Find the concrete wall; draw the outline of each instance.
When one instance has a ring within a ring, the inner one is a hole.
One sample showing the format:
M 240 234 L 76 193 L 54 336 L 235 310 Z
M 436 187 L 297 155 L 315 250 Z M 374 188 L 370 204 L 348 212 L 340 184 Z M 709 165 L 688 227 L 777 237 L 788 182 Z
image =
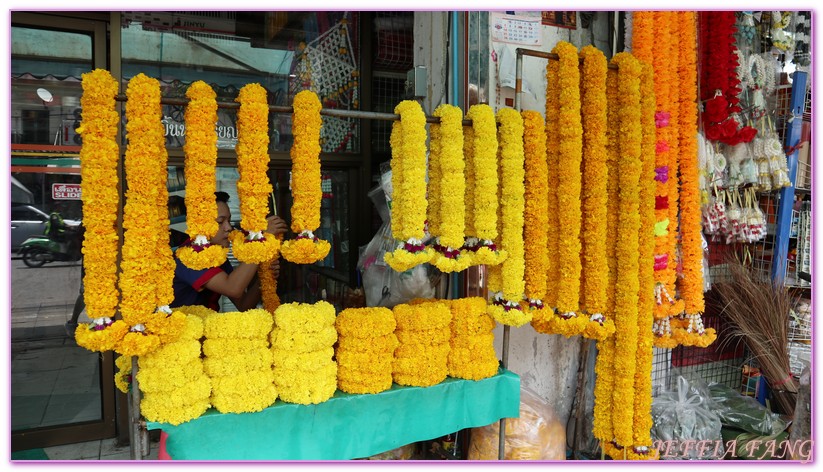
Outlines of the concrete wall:
M 508 368 L 521 376 L 523 386 L 535 391 L 555 408 L 561 422 L 565 424 L 570 415 L 577 384 L 577 374 L 581 344 L 581 338 L 577 336 L 570 339 L 559 335 L 547 335 L 538 333 L 529 325 L 510 329 Z M 428 94 L 423 103 L 424 110 L 429 114 L 439 104 L 445 102 L 448 55 L 447 45 L 448 17 L 447 12 L 416 12 L 414 20 L 414 65 L 425 65 L 429 72 Z M 608 12 L 595 12 L 588 29 L 582 29 L 580 16 L 575 30 L 545 26 L 541 26 L 541 46 L 535 49 L 549 52 L 559 40 L 564 40 L 581 47 L 592 43 L 606 53 L 607 57 L 611 56 L 608 19 Z M 506 98 L 514 99 L 514 53 L 517 45 L 495 42 L 490 39 L 487 52 L 490 56 L 489 85 L 490 104 L 496 109 L 506 105 Z M 545 74 L 546 60 L 537 58 L 525 58 L 523 69 L 524 94 L 522 98 L 522 109 L 530 109 L 545 113 Z M 507 54 L 511 57 L 511 71 L 511 81 L 510 88 L 500 81 L 500 62 L 501 54 L 505 59 Z M 495 345 L 498 355 L 502 355 L 503 328 L 499 325 L 495 331 Z M 499 95 L 495 92 L 499 83 Z

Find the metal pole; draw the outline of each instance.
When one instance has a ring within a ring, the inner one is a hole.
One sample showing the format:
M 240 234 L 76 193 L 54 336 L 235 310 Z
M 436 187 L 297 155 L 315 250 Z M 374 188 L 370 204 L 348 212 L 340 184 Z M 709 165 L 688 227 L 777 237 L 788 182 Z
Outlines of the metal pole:
M 516 51 L 516 69 L 515 92 L 515 109 L 519 111 L 521 110 L 522 78 L 523 68 L 523 55 L 519 47 Z
M 555 53 L 551 53 L 542 51 L 522 48 L 517 48 L 516 53 L 518 57 L 521 55 L 542 58 L 552 60 L 559 60 L 559 55 Z M 618 66 L 615 64 L 609 63 L 607 68 L 617 70 Z M 579 61 L 581 64 L 584 60 L 580 57 Z

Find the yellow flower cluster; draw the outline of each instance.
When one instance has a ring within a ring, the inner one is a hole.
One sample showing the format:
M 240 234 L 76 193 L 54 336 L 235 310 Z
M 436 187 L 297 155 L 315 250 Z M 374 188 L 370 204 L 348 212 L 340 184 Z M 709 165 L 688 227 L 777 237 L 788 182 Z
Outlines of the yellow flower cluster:
M 441 123 L 432 127 L 429 183 L 430 193 L 428 197 L 430 233 L 438 238 L 434 256 L 430 262 L 443 272 L 459 272 L 470 266 L 472 262 L 471 252 L 461 249 L 464 244 L 465 218 L 465 191 L 463 146 L 462 111 L 459 107 L 443 103 L 435 109 L 434 115 L 440 117 Z M 432 225 L 433 220 L 438 226 Z
M 619 447 L 612 441 L 600 443 L 604 453 L 613 460 L 659 460 L 659 451 L 655 449 L 649 448 L 643 451 L 637 450 L 635 448 Z
M 337 350 L 335 354 L 338 365 L 338 388 L 345 392 L 355 394 L 377 393 L 390 389 L 393 381 L 392 372 L 394 350 L 399 345 L 394 333 L 396 324 L 393 312 L 389 308 L 378 307 L 376 308 L 353 308 L 344 310 L 336 317 L 335 324 L 339 336 Z
M 316 237 L 313 233 L 320 226 L 320 208 L 322 199 L 320 153 L 320 135 L 322 124 L 320 113 L 322 106 L 316 93 L 309 90 L 303 90 L 294 97 L 293 129 L 294 143 L 291 149 L 292 171 L 292 186 L 293 204 L 291 210 L 292 221 L 291 228 L 297 235 L 296 239 L 284 241 L 281 250 L 284 259 L 299 264 L 310 264 L 322 259 L 329 253 L 330 244 Z
M 507 258 L 506 252 L 495 246 L 494 242 L 498 236 L 498 194 L 499 186 L 497 162 L 498 143 L 496 121 L 494 112 L 490 106 L 485 104 L 478 104 L 470 107 L 466 116 L 472 121 L 471 159 L 466 160 L 466 172 L 473 180 L 467 180 L 466 201 L 467 240 L 466 244 L 467 250 L 473 252 L 472 265 L 497 265 Z
M 240 413 L 260 411 L 274 403 L 278 395 L 278 391 L 275 387 L 272 366 L 272 355 L 268 347 L 268 336 L 272 328 L 272 315 L 261 309 L 254 309 L 244 312 L 217 313 L 205 317 L 203 351 L 205 355 L 204 368 L 212 382 L 211 403 L 221 413 Z
M 474 237 L 476 233 L 474 225 L 475 205 L 475 187 L 476 185 L 474 165 L 474 145 L 475 135 L 473 126 L 463 129 L 463 145 L 465 186 L 464 203 L 464 221 L 465 225 L 464 232 L 467 238 Z
M 457 299 L 448 301 L 452 316 L 452 320 L 450 324 L 451 338 L 449 342 L 450 346 L 447 359 L 448 375 L 457 378 L 476 380 L 492 377 L 497 373 L 499 365 L 493 343 L 494 338 L 493 333 L 495 322 L 493 318 L 486 313 L 486 301 L 481 297 Z
M 638 251 L 640 223 L 639 206 L 639 187 L 642 164 L 641 153 L 642 147 L 641 104 L 640 83 L 642 69 L 640 63 L 629 53 L 619 53 L 611 60 L 619 66 L 618 79 L 618 112 L 621 132 L 619 142 L 621 156 L 617 168 L 620 192 L 616 255 L 618 261 L 617 268 L 614 321 L 616 327 L 614 361 L 614 384 L 611 407 L 613 408 L 612 419 L 614 436 L 617 444 L 629 446 L 633 441 L 633 406 L 638 334 L 639 255 Z
M 442 382 L 448 374 L 447 360 L 450 348 L 448 339 L 441 343 L 432 343 L 428 333 L 432 330 L 443 331 L 450 334 L 450 324 L 453 316 L 447 303 L 437 300 L 412 304 L 399 304 L 393 308 L 396 324 L 396 333 L 399 345 L 395 351 L 392 372 L 393 381 L 400 385 L 428 387 Z
M 489 307 L 487 312 L 503 325 L 520 326 L 532 320 L 531 310 L 523 310 L 520 303 L 524 296 L 525 285 L 524 278 L 524 265 L 523 214 L 525 205 L 523 189 L 524 175 L 524 150 L 523 137 L 524 131 L 523 118 L 515 109 L 504 108 L 498 111 L 498 121 L 500 125 L 498 131 L 499 157 L 500 203 L 499 220 L 501 249 L 508 253 L 500 268 L 500 288 L 490 282 L 489 289 L 501 291 Z
M 279 258 L 279 252 L 271 259 L 259 265 L 257 273 L 260 281 L 261 297 L 264 309 L 270 313 L 274 313 L 280 304 L 280 299 L 277 293 L 277 281 L 271 269 L 271 265 L 275 259 Z M 282 242 L 282 235 L 278 235 L 277 239 Z
M 191 306 L 184 306 L 175 308 L 175 310 L 183 313 L 187 315 L 194 315 L 199 317 L 204 320 L 208 316 L 212 314 L 216 314 L 217 312 L 207 307 L 200 305 L 193 305 Z
M 582 135 L 579 58 L 577 48 L 568 42 L 560 41 L 553 50 L 559 57 L 559 69 L 558 73 L 560 106 L 558 118 L 559 150 L 557 174 L 558 178 L 558 221 L 563 223 L 558 235 L 558 271 L 560 275 L 556 307 L 563 316 L 579 311 L 579 293 L 581 268 L 580 251 L 581 206 L 580 208 L 581 186 Z
M 525 249 L 524 257 L 525 285 L 525 294 L 532 308 L 542 308 L 542 301 L 546 295 L 547 275 L 547 234 L 546 230 L 548 219 L 548 182 L 546 152 L 546 134 L 542 116 L 537 111 L 524 111 L 522 114 L 524 125 L 525 183 L 524 220 L 523 236 Z
M 236 147 L 239 178 L 237 185 L 238 195 L 240 199 L 241 225 L 246 232 L 263 233 L 267 226 L 266 216 L 268 208 L 268 198 L 272 190 L 267 174 L 269 157 L 268 152 L 269 139 L 268 132 L 268 106 L 266 90 L 259 83 L 251 83 L 242 87 L 235 101 L 241 103 L 237 115 L 238 141 Z M 258 263 L 262 260 L 246 261 L 238 256 L 238 261 Z M 249 241 L 256 241 L 260 239 L 250 237 Z M 239 251 L 235 245 L 234 252 Z M 266 261 L 274 255 L 270 254 Z M 264 236 L 266 240 L 271 239 Z
M 395 108 L 394 112 L 400 115 L 400 121 L 393 124 L 390 142 L 392 146 L 392 234 L 399 244 L 395 250 L 384 255 L 384 259 L 396 272 L 403 272 L 416 266 L 430 261 L 434 255 L 433 249 L 423 246 L 425 221 L 427 213 L 426 186 L 426 117 L 419 103 L 412 100 L 403 100 Z
M 138 358 L 139 368 L 136 378 L 143 397 L 141 401 L 141 413 L 150 421 L 164 422 L 176 425 L 198 417 L 210 407 L 211 381 L 204 370 L 204 364 L 201 358 L 200 336 L 203 331 L 203 320 L 195 315 L 187 315 L 184 321 L 185 327 L 177 340 L 164 345 L 155 351 Z
M 192 240 L 192 245 L 179 247 L 175 253 L 183 264 L 196 271 L 221 265 L 227 258 L 228 250 L 219 245 L 212 245 L 208 242 L 217 232 L 218 228 L 215 218 L 217 207 L 214 195 L 216 178 L 215 173 L 217 154 L 216 141 L 217 110 L 216 95 L 209 85 L 202 81 L 195 81 L 187 90 L 186 95 L 190 100 L 185 110 L 186 138 L 184 146 L 185 158 L 184 166 L 187 185 L 185 198 L 187 213 L 187 232 Z
M 290 303 L 281 305 L 274 313 L 275 327 L 271 332 L 274 382 L 281 398 L 284 402 L 303 404 L 316 404 L 331 399 L 337 388 L 338 363 L 333 360 L 334 352 L 333 346 L 337 340 L 335 325 L 336 316 L 334 306 L 324 301 L 313 304 Z M 330 337 L 330 329 L 334 332 L 334 336 Z
M 559 61 L 549 60 L 546 69 L 546 108 L 545 117 L 547 176 L 547 189 L 559 189 L 559 179 L 558 175 L 560 134 L 559 129 L 560 100 Z M 553 310 L 557 305 L 558 286 L 560 277 L 558 258 L 560 226 L 557 192 L 548 191 L 546 232 L 547 236 L 547 284 L 544 305 Z M 551 311 L 538 314 L 540 323 L 551 315 Z
M 615 378 L 614 363 L 615 337 L 611 336 L 597 341 L 597 353 L 595 367 L 596 382 L 593 388 L 594 398 L 592 435 L 599 440 L 601 445 L 612 440 L 614 436 L 612 417 L 613 408 L 611 404 Z
M 633 445 L 650 446 L 652 442 L 650 434 L 652 423 L 651 413 L 652 391 L 651 378 L 654 335 L 652 331 L 655 301 L 654 296 L 654 260 L 655 188 L 654 174 L 656 137 L 655 130 L 655 117 L 654 74 L 652 66 L 647 63 L 641 63 L 642 68 L 640 85 L 642 141 L 641 148 L 642 169 L 639 183 L 640 189 L 639 212 L 640 212 L 639 255 L 638 275 L 639 279 L 638 314 L 638 334 L 636 360 L 633 433 L 634 437 Z
M 118 356 L 115 360 L 115 366 L 117 369 L 114 376 L 115 387 L 123 393 L 127 393 L 131 390 L 132 378 L 132 356 Z
M 116 140 L 119 121 L 119 116 L 115 108 L 115 101 L 118 91 L 118 84 L 108 71 L 99 69 L 82 75 L 83 94 L 81 98 L 83 113 L 81 125 L 76 131 L 83 136 L 83 145 L 80 152 L 82 199 L 85 233 L 83 244 L 84 265 L 86 272 L 84 279 L 86 307 L 89 317 L 98 322 L 91 324 L 82 324 L 76 331 L 75 339 L 78 345 L 92 351 L 112 350 L 126 332 L 120 329 L 111 329 L 111 319 L 114 318 L 119 296 L 116 282 L 117 278 L 118 237 L 116 229 L 118 209 L 118 171 L 119 150 Z

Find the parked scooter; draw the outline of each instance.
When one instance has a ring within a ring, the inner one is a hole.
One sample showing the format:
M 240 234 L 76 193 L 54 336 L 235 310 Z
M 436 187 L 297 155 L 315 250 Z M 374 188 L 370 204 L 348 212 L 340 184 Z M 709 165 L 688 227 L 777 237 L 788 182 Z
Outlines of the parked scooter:
M 38 268 L 49 262 L 74 261 L 79 261 L 82 257 L 82 251 L 83 229 L 82 227 L 75 229 L 69 229 L 65 234 L 62 241 L 58 241 L 45 235 L 35 235 L 30 237 L 23 242 L 18 252 L 22 257 L 24 264 L 32 268 Z

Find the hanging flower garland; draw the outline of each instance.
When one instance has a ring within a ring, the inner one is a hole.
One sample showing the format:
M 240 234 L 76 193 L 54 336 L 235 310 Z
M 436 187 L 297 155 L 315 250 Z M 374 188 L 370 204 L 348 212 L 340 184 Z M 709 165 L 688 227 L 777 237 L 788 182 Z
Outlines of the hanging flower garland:
M 497 166 L 498 137 L 494 112 L 490 106 L 485 104 L 478 104 L 470 107 L 467 117 L 472 121 L 472 134 L 474 138 L 472 146 L 472 159 L 466 161 L 468 174 L 473 175 L 473 184 L 470 198 L 467 189 L 466 208 L 473 210 L 466 213 L 467 227 L 466 250 L 472 252 L 472 264 L 494 266 L 502 262 L 507 256 L 505 250 L 500 250 L 493 242 L 498 236 L 498 201 L 497 197 L 499 184 Z
M 620 193 L 616 256 L 618 261 L 618 269 L 616 281 L 615 308 L 614 318 L 616 329 L 614 360 L 614 372 L 620 374 L 615 376 L 612 400 L 613 411 L 612 416 L 614 437 L 617 444 L 627 446 L 633 443 L 633 407 L 638 327 L 638 299 L 639 287 L 638 264 L 638 239 L 640 227 L 639 202 L 639 181 L 642 170 L 641 151 L 642 138 L 640 81 L 641 69 L 640 63 L 629 53 L 618 53 L 612 61 L 618 65 L 618 102 L 621 134 L 619 143 L 621 157 L 618 163 Z
M 641 148 L 641 160 L 642 164 L 639 182 L 639 203 L 640 225 L 638 249 L 638 267 L 639 289 L 638 295 L 636 368 L 634 383 L 634 401 L 633 438 L 634 452 L 647 453 L 652 443 L 650 434 L 652 425 L 651 407 L 652 399 L 652 379 L 653 344 L 654 276 L 653 261 L 654 257 L 655 187 L 654 175 L 655 157 L 655 114 L 656 100 L 654 94 L 654 70 L 650 63 L 641 63 L 640 94 L 640 106 L 642 135 Z
M 429 150 L 427 162 L 427 209 L 426 222 L 428 233 L 432 236 L 433 242 L 432 247 L 436 250 L 437 245 L 436 240 L 440 235 L 441 231 L 441 199 L 442 195 L 441 190 L 442 179 L 441 170 L 441 152 L 442 142 L 441 127 L 442 119 L 440 123 L 433 123 L 429 125 Z M 441 111 L 444 109 L 438 107 Z
M 432 150 L 430 158 L 435 155 L 434 148 L 437 140 L 438 169 L 435 174 L 430 172 L 429 183 L 430 190 L 434 186 L 438 189 L 435 198 L 438 202 L 429 214 L 438 213 L 434 221 L 439 222 L 436 230 L 430 225 L 431 234 L 438 237 L 431 263 L 443 272 L 458 272 L 468 268 L 472 261 L 471 252 L 464 249 L 465 214 L 464 196 L 465 190 L 463 147 L 462 110 L 457 106 L 442 104 L 435 109 L 434 116 L 440 117 L 441 123 L 436 128 L 439 137 L 435 140 L 434 126 L 432 130 Z M 434 202 L 429 194 L 429 205 Z
M 696 27 L 694 13 L 690 12 L 678 12 L 679 37 L 678 43 L 680 59 L 678 73 L 680 84 L 680 145 L 681 157 L 679 163 L 681 181 L 680 188 L 680 224 L 683 277 L 680 281 L 679 291 L 685 303 L 685 313 L 691 322 L 686 331 L 690 339 L 684 344 L 708 346 L 717 336 L 713 328 L 703 329 L 702 314 L 704 310 L 702 228 L 701 218 L 697 147 L 697 135 L 698 129 L 696 99 L 697 77 Z
M 233 231 L 231 237 L 233 254 L 240 262 L 251 263 L 259 263 L 271 260 L 280 250 L 280 240 L 272 235 L 264 232 L 267 227 L 268 198 L 272 190 L 267 174 L 269 157 L 268 152 L 269 139 L 268 134 L 268 115 L 267 92 L 260 84 L 252 83 L 242 87 L 236 100 L 240 105 L 237 115 L 238 142 L 236 146 L 239 177 L 237 188 L 240 203 L 241 223 L 242 231 Z
M 608 123 L 607 132 L 607 169 L 608 176 L 607 191 L 607 216 L 606 223 L 607 231 L 606 258 L 608 262 L 608 281 L 606 289 L 606 313 L 614 314 L 615 285 L 617 268 L 615 253 L 617 237 L 618 197 L 618 179 L 617 164 L 619 153 L 619 126 L 617 88 L 617 71 L 610 68 L 607 72 L 606 90 Z M 594 387 L 593 425 L 592 434 L 600 441 L 601 447 L 614 439 L 612 416 L 612 394 L 615 378 L 614 364 L 615 336 L 610 336 L 597 342 L 597 354 L 595 366 L 596 380 Z M 634 12 L 633 21 L 642 25 L 643 17 L 640 12 Z
M 303 90 L 294 97 L 293 129 L 294 141 L 291 149 L 292 171 L 291 185 L 293 197 L 291 229 L 298 235 L 292 240 L 287 240 L 282 244 L 281 253 L 286 260 L 300 264 L 310 264 L 326 257 L 330 249 L 329 243 L 316 237 L 313 233 L 320 226 L 320 209 L 322 196 L 321 185 L 320 150 L 320 132 L 322 124 L 320 113 L 322 106 L 316 93 L 309 90 Z
M 403 272 L 416 266 L 430 261 L 434 255 L 434 250 L 423 245 L 425 233 L 425 220 L 427 209 L 425 174 L 426 170 L 426 118 L 419 103 L 412 100 L 404 100 L 395 107 L 395 113 L 400 114 L 400 121 L 393 126 L 392 135 L 399 134 L 397 138 L 392 139 L 392 176 L 393 181 L 392 228 L 393 236 L 398 242 L 396 249 L 384 255 L 384 259 L 396 272 Z M 395 215 L 399 223 L 395 226 Z
M 581 49 L 580 56 L 583 60 L 581 91 L 583 138 L 583 171 L 581 196 L 582 200 L 581 209 L 582 226 L 581 237 L 583 247 L 582 258 L 581 308 L 590 316 L 582 335 L 587 338 L 594 339 L 603 339 L 614 332 L 614 321 L 606 318 L 606 289 L 608 278 L 608 266 L 606 260 L 606 225 L 608 169 L 606 152 L 607 136 L 607 104 L 606 87 L 608 66 L 605 55 L 592 45 Z
M 97 352 L 112 350 L 128 329 L 123 322 L 113 326 L 119 295 L 116 282 L 117 278 L 118 237 L 116 229 L 118 209 L 118 168 L 119 151 L 116 139 L 119 117 L 115 107 L 118 84 L 108 71 L 99 69 L 82 75 L 83 94 L 81 98 L 83 113 L 81 124 L 77 131 L 83 138 L 83 145 L 80 152 L 82 199 L 85 233 L 83 244 L 84 265 L 86 272 L 84 279 L 86 310 L 93 323 L 80 325 L 74 334 L 79 346 Z
M 664 66 L 668 68 L 669 88 L 668 104 L 665 109 L 669 112 L 668 134 L 667 141 L 669 147 L 668 158 L 669 179 L 667 183 L 669 197 L 668 212 L 669 230 L 672 234 L 668 239 L 669 246 L 667 251 L 669 270 L 664 271 L 665 285 L 675 301 L 669 308 L 669 316 L 678 316 L 683 313 L 685 304 L 680 295 L 675 289 L 677 281 L 680 264 L 678 247 L 680 239 L 679 225 L 680 191 L 679 180 L 680 138 L 680 75 L 678 70 L 682 46 L 678 40 L 679 21 L 676 12 L 665 12 L 668 17 L 670 43 L 669 59 Z
M 474 227 L 474 220 L 475 208 L 474 204 L 476 183 L 475 179 L 474 162 L 474 152 L 473 145 L 475 137 L 473 127 L 467 127 L 463 129 L 463 144 L 465 187 L 464 202 L 464 232 L 466 236 L 466 242 L 476 234 Z M 466 249 L 465 241 L 463 248 Z M 474 260 L 471 265 L 475 265 Z
M 261 264 L 258 268 L 258 277 L 260 281 L 261 297 L 264 309 L 269 312 L 272 313 L 280 306 L 280 299 L 277 293 L 277 278 L 275 278 L 270 267 L 273 262 L 278 256 Z M 283 236 L 278 235 L 277 237 L 280 241 Z
M 190 100 L 185 110 L 186 140 L 184 145 L 185 159 L 184 166 L 187 185 L 185 198 L 187 213 L 187 232 L 191 239 L 190 243 L 177 249 L 176 255 L 184 265 L 195 270 L 200 270 L 220 266 L 227 258 L 228 250 L 219 245 L 212 245 L 209 241 L 218 232 L 218 226 L 215 220 L 217 205 L 214 195 L 216 178 L 215 173 L 217 155 L 216 140 L 217 109 L 216 94 L 209 85 L 202 81 L 196 81 L 188 88 L 186 95 Z
M 547 173 L 545 125 L 542 116 L 537 111 L 523 111 L 522 115 L 524 124 L 525 186 L 524 229 L 523 233 L 525 250 L 525 293 L 529 310 L 542 310 L 547 284 L 547 262 L 548 256 L 546 252 L 547 240 L 546 226 L 548 219 L 548 177 Z
M 546 69 L 546 106 L 545 121 L 546 143 L 547 173 L 547 189 L 559 189 L 558 170 L 559 157 L 558 153 L 560 140 L 559 127 L 560 102 L 559 61 L 549 60 Z M 546 296 L 543 303 L 553 310 L 557 307 L 557 299 L 559 274 L 558 251 L 558 242 L 560 231 L 560 222 L 558 216 L 558 192 L 549 191 L 547 205 L 547 270 L 547 279 Z
M 523 121 L 520 113 L 513 109 L 503 108 L 498 113 L 498 120 L 500 124 L 498 140 L 500 152 L 500 206 L 501 246 L 508 254 L 501 266 L 501 291 L 494 296 L 493 302 L 488 308 L 488 314 L 494 317 L 499 323 L 511 326 L 520 326 L 532 320 L 532 313 L 528 310 L 523 310 L 520 304 L 525 289 L 524 274 L 524 256 L 523 223 L 524 200 L 523 189 L 524 174 Z

